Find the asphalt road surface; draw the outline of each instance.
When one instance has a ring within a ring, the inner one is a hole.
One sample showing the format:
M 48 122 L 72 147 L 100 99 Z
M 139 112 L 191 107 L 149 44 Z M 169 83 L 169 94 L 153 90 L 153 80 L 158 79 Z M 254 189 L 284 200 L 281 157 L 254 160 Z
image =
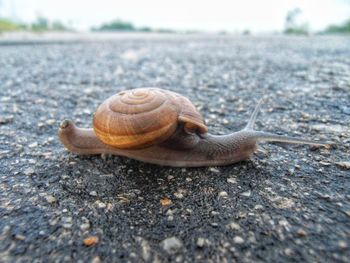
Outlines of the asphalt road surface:
M 349 262 L 350 252 L 350 37 L 293 37 L 169 36 L 148 37 L 143 35 L 127 38 L 63 41 L 0 42 L 0 262 L 9 262 L 261 262 Z M 65 118 L 73 119 L 80 127 L 91 127 L 92 114 L 98 105 L 109 96 L 126 88 L 155 86 L 176 91 L 190 98 L 202 113 L 211 133 L 224 134 L 243 127 L 257 102 L 262 96 L 266 97 L 257 125 L 260 130 L 313 139 L 331 141 L 336 143 L 329 149 L 306 146 L 288 146 L 281 144 L 264 144 L 265 152 L 259 152 L 251 160 L 224 167 L 196 168 L 173 168 L 151 165 L 120 157 L 106 156 L 93 156 L 81 157 L 67 152 L 57 139 L 58 124 Z

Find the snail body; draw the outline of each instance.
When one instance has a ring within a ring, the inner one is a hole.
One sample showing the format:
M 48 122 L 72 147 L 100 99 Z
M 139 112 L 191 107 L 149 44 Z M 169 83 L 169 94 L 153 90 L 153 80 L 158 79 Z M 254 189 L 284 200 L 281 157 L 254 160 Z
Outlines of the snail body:
M 168 166 L 185 167 L 213 166 L 226 165 L 248 159 L 252 156 L 257 148 L 257 143 L 263 141 L 271 141 L 324 146 L 327 144 L 309 140 L 278 135 L 254 130 L 253 128 L 261 103 L 257 105 L 247 125 L 243 130 L 226 135 L 217 136 L 210 134 L 200 114 L 187 98 L 177 93 L 159 88 L 140 88 L 120 92 L 109 98 L 99 106 L 94 115 L 93 122 L 93 129 L 86 129 L 78 128 L 71 120 L 64 120 L 61 124 L 59 130 L 59 138 L 68 150 L 77 154 L 112 154 L 127 157 L 149 163 Z

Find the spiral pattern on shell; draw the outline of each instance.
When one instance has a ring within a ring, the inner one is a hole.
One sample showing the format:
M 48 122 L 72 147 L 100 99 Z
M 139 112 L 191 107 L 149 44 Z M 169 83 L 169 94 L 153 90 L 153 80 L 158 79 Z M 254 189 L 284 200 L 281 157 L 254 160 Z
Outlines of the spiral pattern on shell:
M 119 148 L 130 149 L 141 148 L 165 141 L 173 134 L 180 122 L 184 123 L 188 130 L 203 133 L 207 132 L 207 128 L 203 122 L 201 115 L 199 113 L 188 99 L 176 93 L 158 88 L 140 88 L 136 89 L 123 91 L 109 98 L 99 106 L 94 116 L 93 123 L 94 130 L 99 139 L 106 144 Z

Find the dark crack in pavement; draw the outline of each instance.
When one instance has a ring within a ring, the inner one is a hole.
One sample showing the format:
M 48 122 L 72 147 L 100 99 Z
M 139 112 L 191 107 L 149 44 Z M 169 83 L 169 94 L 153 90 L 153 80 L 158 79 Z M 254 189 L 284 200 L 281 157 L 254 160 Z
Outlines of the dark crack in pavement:
M 148 38 L 144 36 L 94 42 L 0 45 L 0 261 L 6 262 L 253 262 L 349 262 L 350 252 L 350 37 L 264 37 L 190 36 Z M 80 127 L 91 127 L 92 115 L 98 104 L 111 95 L 125 88 L 157 86 L 178 92 L 190 98 L 202 113 L 211 133 L 222 134 L 242 128 L 259 99 L 267 96 L 257 123 L 258 128 L 267 131 L 321 140 L 330 140 L 336 144 L 330 149 L 305 146 L 288 146 L 281 144 L 263 144 L 267 153 L 257 153 L 251 160 L 224 167 L 196 168 L 174 168 L 155 166 L 124 158 L 109 156 L 77 156 L 66 151 L 58 140 L 57 132 L 60 121 L 66 118 L 74 119 Z

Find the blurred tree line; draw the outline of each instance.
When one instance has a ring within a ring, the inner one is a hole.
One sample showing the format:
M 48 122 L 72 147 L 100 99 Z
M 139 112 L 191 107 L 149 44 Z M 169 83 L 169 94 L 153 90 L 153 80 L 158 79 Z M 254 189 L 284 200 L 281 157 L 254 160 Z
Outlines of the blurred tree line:
M 11 31 L 21 31 L 19 30 L 32 31 L 38 32 L 47 31 L 73 31 L 73 28 L 66 25 L 60 21 L 56 20 L 55 21 L 51 21 L 44 17 L 39 16 L 33 23 L 28 24 L 15 22 L 8 19 L 2 18 L 0 18 L 0 32 Z
M 296 8 L 289 11 L 288 12 L 285 19 L 285 25 L 284 34 L 306 35 L 310 34 L 308 23 L 299 21 L 299 18 L 302 13 L 302 9 Z M 316 33 L 321 34 L 339 34 L 350 33 L 350 18 L 349 20 L 342 23 L 343 24 L 335 25 L 331 25 L 329 26 L 324 30 Z
M 298 19 L 302 13 L 301 9 L 297 8 L 294 9 L 289 11 L 288 12 L 285 19 L 285 25 L 284 34 L 289 34 L 304 35 L 308 35 L 309 33 L 309 27 L 307 23 L 305 22 L 299 22 Z
M 66 31 L 75 31 L 73 27 L 69 26 L 58 20 L 51 21 L 44 17 L 40 16 L 32 23 L 24 23 L 16 22 L 0 17 L 0 32 L 11 31 L 32 31 L 36 32 L 53 31 L 57 31 L 61 32 Z M 128 32 L 146 32 L 169 33 L 175 33 L 175 31 L 170 29 L 155 29 L 148 27 L 136 27 L 133 23 L 117 19 L 114 20 L 91 28 L 91 31 Z M 299 8 L 288 11 L 285 20 L 285 27 L 283 33 L 286 34 L 309 35 L 309 25 L 305 22 L 300 22 L 299 16 L 303 13 Z M 330 25 L 324 30 L 317 33 L 321 34 L 337 34 L 350 33 L 350 19 L 339 25 Z M 251 34 L 248 30 L 242 33 L 245 34 Z
M 121 20 L 122 19 L 116 19 L 114 20 L 103 24 L 97 27 L 93 27 L 92 26 L 91 31 L 106 31 L 113 32 L 111 31 L 128 32 L 155 32 L 168 33 L 172 33 L 175 31 L 168 29 L 153 29 L 150 27 L 135 27 L 133 23 Z
M 336 25 L 331 25 L 328 27 L 326 29 L 323 33 L 327 33 L 331 34 L 338 33 L 350 33 L 350 18 L 349 20 L 343 23 L 344 24 Z

